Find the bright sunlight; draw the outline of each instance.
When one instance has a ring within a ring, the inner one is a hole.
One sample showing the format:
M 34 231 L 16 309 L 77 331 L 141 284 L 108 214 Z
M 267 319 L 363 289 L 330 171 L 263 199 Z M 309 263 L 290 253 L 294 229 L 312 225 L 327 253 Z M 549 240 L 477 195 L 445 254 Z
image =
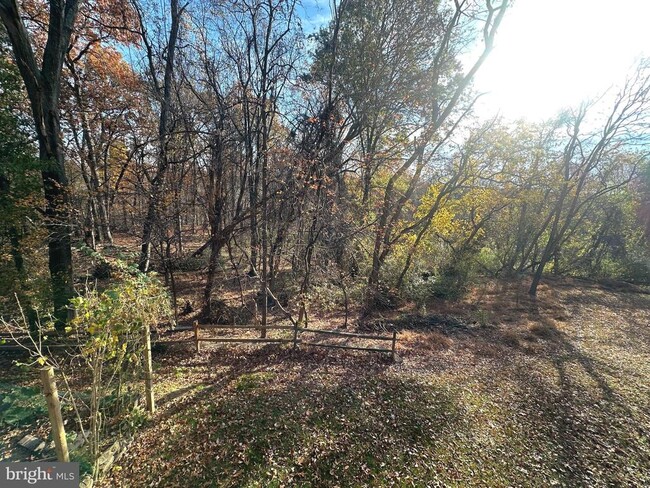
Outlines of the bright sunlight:
M 504 21 L 494 50 L 475 80 L 476 89 L 490 93 L 481 100 L 480 110 L 488 116 L 498 111 L 506 117 L 533 120 L 550 117 L 563 108 L 597 96 L 612 86 L 619 83 L 640 55 L 650 55 L 650 36 L 646 25 L 650 16 L 650 2 L 643 0 L 618 0 L 614 2 L 603 0 L 519 0 L 513 5 L 508 17 Z

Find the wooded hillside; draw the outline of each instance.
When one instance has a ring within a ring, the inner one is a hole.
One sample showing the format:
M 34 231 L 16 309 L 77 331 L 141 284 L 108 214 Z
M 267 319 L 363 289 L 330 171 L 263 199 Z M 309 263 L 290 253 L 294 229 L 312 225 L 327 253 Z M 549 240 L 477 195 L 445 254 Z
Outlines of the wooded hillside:
M 73 249 L 111 246 L 115 232 L 140 239 L 139 269 L 162 272 L 168 281 L 181 263 L 199 259 L 205 285 L 201 307 L 208 316 L 218 295 L 216 274 L 227 252 L 259 278 L 260 293 L 278 292 L 278 276 L 288 270 L 292 276 L 291 301 L 305 314 L 309 295 L 316 282 L 356 290 L 355 299 L 390 301 L 390 295 L 459 294 L 474 274 L 504 275 L 530 273 L 535 277 L 529 291 L 533 296 L 544 272 L 594 277 L 613 277 L 648 282 L 647 227 L 648 172 L 647 143 L 648 63 L 644 61 L 622 81 L 618 89 L 595 101 L 580 101 L 554 119 L 533 124 L 472 116 L 473 105 L 480 94 L 472 89 L 472 79 L 489 54 L 508 5 L 491 1 L 446 3 L 345 0 L 335 5 L 329 22 L 308 37 L 301 29 L 301 9 L 295 1 L 278 0 L 217 3 L 75 2 L 3 2 L 3 204 L 7 217 L 2 230 L 4 311 L 16 310 L 11 291 L 19 290 L 40 308 L 52 308 L 63 325 L 67 299 L 74 295 Z M 203 239 L 198 251 L 186 243 Z M 41 172 L 42 187 L 33 183 Z
M 448 349 L 457 338 L 446 329 L 439 332 L 444 347 L 422 348 L 428 339 L 406 333 L 450 307 L 469 324 L 508 326 L 498 310 L 474 305 L 463 312 L 456 308 L 479 288 L 499 284 L 531 313 L 547 306 L 548 291 L 571 280 L 576 289 L 609 285 L 643 295 L 650 283 L 650 59 L 642 58 L 627 72 L 617 73 L 618 84 L 597 97 L 579 99 L 547 120 L 513 120 L 477 108 L 485 94 L 475 85 L 513 8 L 509 0 L 332 0 L 316 25 L 309 17 L 308 1 L 289 0 L 0 0 L 0 321 L 4 328 L 0 346 L 23 347 L 30 355 L 29 365 L 57 367 L 73 400 L 68 405 L 89 445 L 91 470 L 97 478 L 104 440 L 122 432 L 142 403 L 154 415 L 154 371 L 174 341 L 189 342 L 200 352 L 200 333 L 206 342 L 233 342 L 221 329 L 246 330 L 246 342 L 274 341 L 283 355 L 288 346 L 354 347 L 388 353 L 394 361 L 411 346 L 422 356 Z M 574 352 L 553 331 L 540 331 L 554 354 Z M 517 339 L 499 333 L 488 340 L 522 342 L 521 315 L 516 315 Z M 301 336 L 318 333 L 339 341 L 330 343 Z M 369 333 L 383 334 L 381 347 L 370 344 Z

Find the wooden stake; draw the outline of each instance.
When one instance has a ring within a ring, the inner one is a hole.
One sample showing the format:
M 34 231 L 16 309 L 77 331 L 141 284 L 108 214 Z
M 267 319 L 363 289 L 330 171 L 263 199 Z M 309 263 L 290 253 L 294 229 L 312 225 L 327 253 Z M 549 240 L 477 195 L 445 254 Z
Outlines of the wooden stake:
M 150 413 L 154 413 L 155 409 L 155 405 L 153 389 L 153 378 L 152 357 L 151 346 L 150 329 L 148 325 L 144 326 L 145 356 L 145 396 L 147 411 Z
M 391 359 L 394 363 L 395 360 L 396 346 L 396 335 L 397 333 L 394 329 L 392 339 L 391 355 Z
M 196 347 L 196 352 L 199 353 L 201 352 L 199 336 L 199 324 L 197 319 L 193 323 L 194 335 Z
M 52 435 L 55 445 L 55 449 L 58 461 L 63 462 L 69 462 L 70 460 L 61 411 L 60 403 L 52 366 L 41 368 L 40 374 L 48 409 L 49 416 L 52 427 Z

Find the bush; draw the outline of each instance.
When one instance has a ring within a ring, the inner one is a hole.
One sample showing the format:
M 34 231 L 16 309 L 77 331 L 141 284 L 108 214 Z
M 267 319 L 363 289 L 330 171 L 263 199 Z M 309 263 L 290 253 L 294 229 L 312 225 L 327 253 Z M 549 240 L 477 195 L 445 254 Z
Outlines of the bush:
M 415 303 L 417 311 L 421 314 L 426 313 L 426 305 L 429 299 L 434 295 L 433 288 L 436 279 L 428 273 L 422 273 L 411 277 L 411 278 L 406 284 L 403 293 L 404 298 L 412 301 Z
M 254 317 L 252 311 L 244 305 L 232 306 L 228 305 L 225 301 L 212 299 L 210 303 L 210 310 L 203 309 L 201 315 L 201 320 L 206 323 L 220 324 L 224 325 L 241 324 L 248 324 Z
M 433 296 L 448 300 L 456 300 L 462 297 L 468 291 L 474 277 L 474 270 L 469 258 L 458 259 L 454 262 L 444 267 L 440 274 L 435 277 L 432 289 Z
M 366 308 L 370 310 L 390 310 L 398 308 L 401 303 L 400 299 L 397 294 L 392 291 L 385 283 L 380 282 L 377 287 L 371 290 L 368 290 L 366 298 Z
M 637 261 L 629 260 L 622 265 L 622 269 L 620 275 L 621 278 L 626 281 L 637 284 L 650 285 L 650 262 L 646 261 Z
M 92 290 L 70 301 L 77 314 L 69 325 L 81 342 L 77 364 L 81 364 L 90 378 L 89 392 L 74 392 L 75 397 L 88 406 L 84 413 L 85 418 L 79 418 L 80 423 L 87 424 L 87 434 L 91 456 L 94 460 L 98 459 L 102 438 L 112 430 L 134 427 L 140 424 L 137 391 L 142 369 L 143 335 L 161 322 L 171 319 L 170 301 L 167 292 L 155 276 L 140 273 L 120 262 L 111 262 L 114 277 L 121 281 L 102 292 Z M 85 402 L 84 395 L 89 399 Z

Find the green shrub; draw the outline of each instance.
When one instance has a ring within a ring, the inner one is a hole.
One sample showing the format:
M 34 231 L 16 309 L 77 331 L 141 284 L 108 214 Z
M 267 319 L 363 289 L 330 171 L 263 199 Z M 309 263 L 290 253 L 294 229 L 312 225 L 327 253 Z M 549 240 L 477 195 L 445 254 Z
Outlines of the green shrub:
M 487 270 L 491 273 L 497 273 L 502 267 L 502 263 L 500 262 L 498 254 L 492 249 L 488 247 L 482 247 L 477 256 L 477 261 Z
M 76 314 L 70 325 L 81 332 L 87 332 L 92 338 L 86 346 L 92 348 L 99 344 L 105 346 L 104 341 L 108 341 L 115 345 L 124 339 L 130 333 L 141 331 L 146 326 L 154 326 L 158 323 L 167 320 L 171 317 L 170 299 L 167 291 L 155 277 L 139 273 L 133 274 L 122 271 L 122 282 L 110 287 L 101 293 L 94 289 L 83 295 L 70 300 Z M 118 352 L 112 351 L 111 356 Z
M 426 305 L 428 301 L 433 295 L 433 287 L 435 283 L 435 277 L 431 276 L 427 274 L 412 275 L 411 278 L 405 285 L 403 292 L 403 297 L 406 299 L 414 302 L 418 313 L 422 314 L 426 314 Z
M 634 283 L 646 285 L 650 285 L 650 260 L 631 260 L 631 259 L 624 262 L 621 267 L 620 277 L 625 280 Z
M 26 426 L 41 418 L 47 418 L 47 410 L 44 398 L 42 394 L 38 388 L 30 387 L 25 387 L 4 383 L 0 383 L 0 426 L 7 425 L 13 427 L 17 427 Z
M 444 267 L 440 273 L 435 278 L 432 287 L 432 294 L 436 297 L 448 300 L 457 300 L 466 294 L 474 278 L 474 270 L 469 258 L 464 259 L 458 259 Z
M 145 275 L 120 262 L 111 262 L 112 276 L 120 281 L 102 292 L 92 290 L 70 301 L 76 313 L 69 326 L 84 340 L 80 345 L 79 365 L 83 366 L 90 378 L 90 399 L 85 403 L 88 407 L 87 417 L 78 420 L 88 426 L 87 431 L 91 458 L 97 461 L 102 440 L 106 434 L 124 428 L 133 429 L 142 423 L 142 411 L 136 406 L 138 395 L 133 392 L 139 388 L 142 372 L 143 335 L 152 327 L 171 318 L 170 300 L 167 292 L 154 275 Z M 86 392 L 74 392 L 77 399 L 83 398 Z

